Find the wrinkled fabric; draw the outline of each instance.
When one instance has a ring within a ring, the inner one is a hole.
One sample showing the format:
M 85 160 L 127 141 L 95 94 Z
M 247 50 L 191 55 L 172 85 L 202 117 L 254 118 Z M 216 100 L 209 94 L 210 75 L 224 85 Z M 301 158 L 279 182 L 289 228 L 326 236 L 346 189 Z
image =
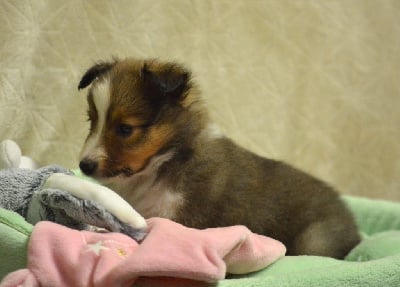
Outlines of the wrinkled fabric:
M 188 228 L 167 219 L 157 218 L 152 218 L 147 221 L 149 228 L 149 232 L 146 238 L 139 244 L 128 236 L 118 233 L 98 233 L 87 231 L 78 231 L 50 222 L 40 222 L 35 226 L 29 243 L 27 269 L 19 270 L 8 275 L 0 285 L 1 287 L 18 286 L 129 286 L 140 277 L 157 277 L 162 276 L 213 282 L 224 278 L 227 273 L 241 274 L 262 269 L 283 256 L 286 251 L 285 246 L 280 242 L 270 238 L 252 233 L 245 226 L 236 226 L 201 230 Z

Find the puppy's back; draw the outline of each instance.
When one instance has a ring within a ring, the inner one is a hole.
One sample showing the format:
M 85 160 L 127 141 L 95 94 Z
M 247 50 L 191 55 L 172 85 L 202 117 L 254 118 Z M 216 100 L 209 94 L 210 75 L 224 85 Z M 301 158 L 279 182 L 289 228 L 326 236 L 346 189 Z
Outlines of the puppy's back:
M 311 176 L 279 161 L 270 160 L 256 155 L 236 145 L 227 138 L 223 137 L 199 144 L 190 158 L 184 165 L 179 167 L 181 174 L 181 179 L 175 188 L 185 193 L 186 203 L 177 215 L 177 220 L 189 226 L 200 228 L 223 226 L 238 224 L 246 225 L 254 232 L 270 236 L 284 242 L 288 249 L 288 254 L 305 254 L 320 255 L 343 258 L 354 245 L 359 242 L 357 228 L 351 215 L 337 193 L 327 185 Z M 178 174 L 172 168 L 171 172 Z

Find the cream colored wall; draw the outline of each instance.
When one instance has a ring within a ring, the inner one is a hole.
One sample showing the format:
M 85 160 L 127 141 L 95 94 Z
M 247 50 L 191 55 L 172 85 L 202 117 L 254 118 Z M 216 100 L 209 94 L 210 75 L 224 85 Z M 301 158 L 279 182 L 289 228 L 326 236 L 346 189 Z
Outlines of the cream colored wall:
M 155 57 L 180 61 L 191 67 L 208 103 L 213 117 L 225 132 L 241 144 L 260 154 L 285 160 L 331 183 L 344 193 L 400 200 L 400 0 L 282 1 L 217 0 L 171 1 L 3 1 L 0 5 L 0 139 L 11 138 L 17 141 L 26 153 L 45 164 L 56 163 L 76 168 L 79 150 L 86 132 L 85 111 L 85 94 L 77 92 L 77 84 L 84 70 L 95 61 L 116 56 Z

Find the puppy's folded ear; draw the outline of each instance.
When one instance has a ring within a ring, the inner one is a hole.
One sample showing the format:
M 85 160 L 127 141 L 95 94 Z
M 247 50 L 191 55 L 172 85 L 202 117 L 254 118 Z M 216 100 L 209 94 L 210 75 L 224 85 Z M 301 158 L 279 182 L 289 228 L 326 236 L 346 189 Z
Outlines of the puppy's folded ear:
M 145 88 L 146 93 L 151 99 L 159 101 L 180 101 L 184 99 L 190 87 L 190 72 L 184 68 L 176 64 L 167 64 L 157 68 L 151 67 L 144 63 L 142 70 L 142 78 L 144 82 Z
M 78 86 L 78 90 L 85 88 L 91 84 L 94 80 L 110 70 L 114 65 L 114 63 L 102 62 L 97 64 L 96 64 L 87 70 L 80 81 Z

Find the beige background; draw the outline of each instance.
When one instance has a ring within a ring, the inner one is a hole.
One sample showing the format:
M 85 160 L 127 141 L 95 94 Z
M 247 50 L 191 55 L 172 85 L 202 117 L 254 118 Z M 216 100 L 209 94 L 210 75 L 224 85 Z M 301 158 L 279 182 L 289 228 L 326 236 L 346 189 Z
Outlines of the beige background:
M 192 69 L 208 103 L 213 117 L 223 131 L 241 144 L 260 154 L 287 161 L 331 183 L 343 193 L 390 199 L 400 200 L 400 3 L 396 0 L 256 1 L 243 0 L 143 1 L 1 1 L 0 3 L 0 139 L 12 138 L 22 146 L 24 152 L 44 164 L 57 163 L 72 168 L 77 167 L 78 155 L 86 133 L 87 125 L 85 121 L 85 92 L 77 92 L 77 84 L 85 69 L 97 60 L 113 56 L 155 57 L 183 62 Z

